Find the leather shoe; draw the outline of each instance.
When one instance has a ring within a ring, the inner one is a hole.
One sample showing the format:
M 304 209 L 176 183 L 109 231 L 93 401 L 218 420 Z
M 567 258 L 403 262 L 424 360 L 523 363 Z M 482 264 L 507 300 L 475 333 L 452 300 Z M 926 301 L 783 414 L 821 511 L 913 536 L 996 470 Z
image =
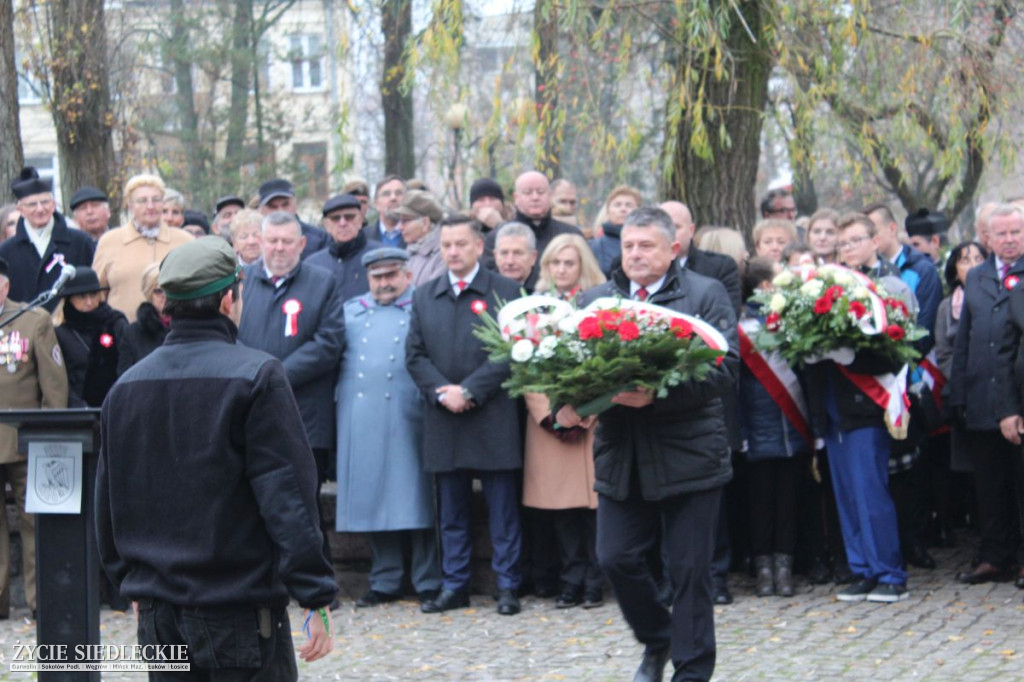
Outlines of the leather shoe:
M 1015 587 L 1019 589 L 1024 589 L 1024 567 L 1022 567 L 1019 572 L 1014 582 Z
M 713 603 L 716 605 L 728 605 L 733 603 L 733 598 L 727 586 L 724 582 L 715 582 L 712 589 L 713 597 Z
M 423 590 L 417 593 L 417 596 L 421 604 L 431 601 L 436 600 L 441 590 L 435 589 L 429 589 L 427 590 Z
M 520 602 L 516 594 L 515 590 L 498 590 L 498 603 L 497 612 L 501 615 L 513 615 L 518 614 L 521 610 Z
M 563 589 L 561 593 L 557 598 L 555 604 L 558 609 L 572 608 L 581 604 L 583 600 L 582 595 L 582 589 L 580 586 L 566 585 Z
M 938 566 L 935 560 L 923 546 L 916 546 L 910 548 L 907 553 L 906 560 L 910 565 L 920 568 L 929 569 L 934 569 Z
M 393 602 L 399 599 L 399 595 L 386 593 L 371 589 L 355 602 L 356 607 L 361 608 L 373 607 L 388 603 Z
M 601 588 L 587 588 L 584 592 L 582 605 L 584 609 L 598 608 L 604 604 L 603 591 Z
M 980 562 L 978 566 L 971 571 L 960 572 L 956 576 L 957 582 L 970 585 L 981 584 L 988 582 L 1000 582 L 1012 579 L 1012 572 L 1004 568 L 998 567 L 986 562 Z
M 660 648 L 652 648 L 649 644 L 645 649 L 642 661 L 633 678 L 633 682 L 662 682 L 664 673 L 664 669 L 668 661 L 670 652 L 670 648 L 667 646 Z
M 465 608 L 469 606 L 470 602 L 467 591 L 443 589 L 436 599 L 423 603 L 420 608 L 421 612 L 426 613 L 439 613 L 459 608 Z

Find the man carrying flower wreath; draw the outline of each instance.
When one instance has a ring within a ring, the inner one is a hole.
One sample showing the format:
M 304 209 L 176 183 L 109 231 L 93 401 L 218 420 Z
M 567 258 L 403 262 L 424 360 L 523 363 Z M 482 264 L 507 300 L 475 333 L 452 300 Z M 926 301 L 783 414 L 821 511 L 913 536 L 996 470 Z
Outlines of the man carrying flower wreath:
M 722 396 L 733 388 L 739 360 L 735 313 L 725 288 L 716 281 L 679 267 L 675 260 L 680 248 L 670 216 L 659 208 L 644 207 L 630 213 L 621 229 L 622 268 L 614 272 L 612 280 L 583 293 L 581 305 L 606 296 L 646 301 L 702 319 L 723 333 L 730 350 L 724 362 L 715 366 L 703 381 L 689 381 L 670 389 L 665 399 L 646 391 L 623 391 L 611 400 L 616 405 L 601 414 L 595 437 L 595 488 L 599 494 L 597 544 L 598 560 L 611 582 L 623 614 L 646 649 L 635 679 L 643 682 L 660 680 L 670 656 L 676 670 L 672 680 L 711 679 L 716 658 L 710 566 L 721 488 L 732 478 Z M 663 528 L 670 577 L 674 590 L 671 611 L 660 604 L 657 587 L 644 557 L 657 541 L 659 528 Z M 556 411 L 557 422 L 566 428 L 585 422 L 569 404 Z

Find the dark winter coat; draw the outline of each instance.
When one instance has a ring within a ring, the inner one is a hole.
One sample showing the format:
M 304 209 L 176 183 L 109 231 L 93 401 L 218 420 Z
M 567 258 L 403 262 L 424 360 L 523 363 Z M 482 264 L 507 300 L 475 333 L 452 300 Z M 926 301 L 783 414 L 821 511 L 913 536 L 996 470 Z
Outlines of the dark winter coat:
M 320 251 L 328 247 L 332 240 L 329 234 L 324 230 L 299 220 L 302 234 L 306 239 L 306 244 L 301 255 L 303 260 Z
M 361 261 L 362 254 L 383 247 L 379 242 L 367 241 L 364 233 L 360 232 L 355 239 L 345 243 L 334 242 L 328 247 L 309 257 L 305 262 L 333 273 L 339 285 L 339 294 L 343 303 L 350 299 L 369 292 L 369 285 L 366 270 Z
M 88 313 L 81 313 L 74 309 L 69 300 L 63 299 L 64 323 L 55 329 L 67 369 L 69 388 L 68 407 L 100 407 L 109 390 L 118 377 L 119 350 L 123 347 L 128 322 L 124 314 L 103 303 L 95 310 Z
M 496 315 L 499 308 L 498 299 L 507 302 L 519 297 L 519 284 L 481 267 L 468 287 L 456 299 L 447 272 L 415 290 L 406 349 L 407 369 L 427 402 L 424 424 L 424 465 L 427 472 L 449 472 L 461 469 L 492 470 L 508 470 L 521 468 L 523 430 L 517 404 L 500 385 L 509 377 L 508 363 L 498 364 L 490 361 L 481 341 L 473 335 L 473 329 L 479 324 L 478 317 L 470 308 L 475 301 L 483 301 L 492 315 Z M 436 389 L 448 384 L 459 385 L 471 392 L 475 408 L 455 415 L 438 402 Z
M 241 344 L 267 352 L 282 361 L 301 413 L 311 447 L 332 450 L 335 446 L 335 423 L 334 394 L 344 342 L 344 311 L 338 283 L 330 273 L 308 260 L 300 263 L 279 288 L 272 284 L 262 266 L 246 266 L 243 293 L 243 306 L 238 338 Z M 297 317 L 297 335 L 286 336 L 286 315 L 283 309 L 285 303 L 292 300 L 298 301 L 302 308 Z
M 929 257 L 904 244 L 895 264 L 900 270 L 900 277 L 910 288 L 918 302 L 917 324 L 929 331 L 929 335 L 918 340 L 914 345 L 924 358 L 935 344 L 935 328 L 939 305 L 943 297 L 942 283 L 935 265 Z
M 16 235 L 0 244 L 0 257 L 9 263 L 10 290 L 8 296 L 11 300 L 28 303 L 40 293 L 50 289 L 60 275 L 61 267 L 53 261 L 62 257 L 65 263 L 76 266 L 91 266 L 96 244 L 86 233 L 68 227 L 63 215 L 56 211 L 50 241 L 42 259 L 27 234 L 24 216 L 19 219 Z M 56 309 L 59 299 L 54 299 L 44 307 L 51 312 Z
M 123 335 L 118 357 L 118 375 L 122 374 L 129 368 L 148 355 L 161 345 L 168 334 L 169 328 L 165 325 L 155 307 L 150 302 L 143 302 L 137 310 L 136 321 L 128 325 Z
M 234 344 L 238 329 L 224 316 L 209 320 L 174 320 L 165 344 L 127 371 L 109 393 L 101 415 L 101 443 L 96 478 L 96 541 L 104 568 L 121 595 L 134 599 L 152 597 L 185 607 L 262 606 L 275 608 L 287 606 L 289 595 L 305 608 L 327 607 L 338 593 L 332 568 L 324 553 L 317 503 L 317 471 L 282 363 L 266 353 Z
M 601 414 L 595 436 L 595 491 L 617 500 L 626 500 L 634 472 L 639 474 L 639 486 L 644 499 L 658 500 L 677 495 L 720 487 L 730 480 L 732 472 L 722 396 L 734 390 L 739 355 L 736 316 L 724 287 L 718 282 L 681 268 L 673 262 L 663 287 L 650 296 L 649 302 L 703 319 L 721 332 L 729 343 L 729 351 L 723 363 L 712 370 L 705 381 L 685 383 L 669 390 L 669 395 L 642 409 L 615 406 Z M 610 281 L 584 292 L 579 305 L 584 306 L 603 296 L 629 298 L 631 284 L 620 269 Z
M 966 429 L 982 431 L 998 430 L 1000 410 L 996 375 L 1011 368 L 999 365 L 998 351 L 1003 339 L 1009 305 L 1010 292 L 1003 284 L 996 269 L 994 257 L 990 256 L 984 263 L 974 268 L 968 273 L 960 321 L 955 342 L 951 375 L 949 379 L 949 399 L 947 403 L 951 412 L 962 412 Z M 1010 267 L 1009 273 L 1024 280 L 1024 259 L 1020 259 Z
M 595 256 L 602 271 L 606 277 L 610 277 L 612 272 L 621 265 L 621 234 L 622 226 L 607 222 L 602 225 L 603 235 L 592 239 L 588 243 Z

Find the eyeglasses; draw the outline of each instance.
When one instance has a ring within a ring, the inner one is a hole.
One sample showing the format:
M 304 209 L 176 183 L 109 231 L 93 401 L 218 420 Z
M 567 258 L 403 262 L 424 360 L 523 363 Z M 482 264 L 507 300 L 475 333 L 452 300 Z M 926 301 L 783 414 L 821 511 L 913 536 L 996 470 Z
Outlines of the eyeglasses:
M 770 215 L 779 215 L 783 214 L 796 217 L 797 211 L 796 207 L 781 207 L 770 209 L 767 213 Z
M 841 241 L 837 243 L 837 249 L 842 251 L 854 248 L 861 244 L 861 243 L 871 238 L 864 236 L 862 237 L 854 237 L 847 241 Z
M 361 213 L 355 213 L 353 214 L 333 214 L 325 216 L 324 219 L 334 223 L 345 222 L 355 222 L 361 217 Z

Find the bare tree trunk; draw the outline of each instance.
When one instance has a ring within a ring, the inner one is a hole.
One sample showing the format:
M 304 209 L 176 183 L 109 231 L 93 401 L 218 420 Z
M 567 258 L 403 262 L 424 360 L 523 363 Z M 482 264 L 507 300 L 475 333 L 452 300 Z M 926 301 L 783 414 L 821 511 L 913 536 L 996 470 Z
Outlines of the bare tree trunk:
M 538 0 L 535 5 L 534 14 L 534 30 L 536 34 L 538 47 L 535 60 L 535 104 L 538 122 L 537 169 L 552 178 L 559 178 L 562 142 L 562 136 L 558 124 L 558 93 L 559 87 L 557 69 L 559 62 L 557 12 L 554 2 Z
M 221 181 L 223 186 L 232 193 L 239 191 L 240 181 L 240 169 L 244 161 L 248 116 L 249 90 L 254 78 L 259 79 L 259 64 L 253 59 L 258 57 L 258 47 L 254 44 L 252 0 L 236 0 L 232 29 L 231 61 L 231 86 L 227 128 L 226 150 Z
M 385 146 L 385 172 L 398 174 L 406 178 L 414 177 L 415 172 L 413 113 L 412 90 L 402 93 L 400 87 L 405 74 L 404 49 L 412 30 L 411 11 L 411 0 L 384 0 L 382 7 L 382 31 L 385 37 L 384 63 L 381 83 L 382 105 L 384 112 Z
M 690 145 L 695 126 L 691 112 L 685 112 L 678 125 L 667 131 L 666 142 L 674 141 L 674 153 L 670 159 L 671 173 L 662 180 L 663 196 L 679 198 L 689 206 L 698 225 L 723 225 L 740 229 L 748 237 L 757 217 L 754 192 L 758 167 L 763 114 L 767 101 L 772 59 L 767 47 L 753 42 L 740 22 L 733 17 L 726 47 L 735 58 L 736 68 L 729 79 L 717 80 L 710 74 L 705 83 L 708 106 L 705 111 L 714 111 L 719 118 L 708 120 L 708 114 L 704 112 L 713 158 L 702 158 Z M 757 2 L 741 2 L 742 12 L 754 35 L 761 35 L 762 18 Z M 687 58 L 701 60 L 701 55 L 680 57 L 674 88 L 689 87 L 681 78 Z M 723 143 L 718 134 L 720 120 L 731 138 L 730 144 Z
M 170 13 L 171 35 L 167 50 L 176 87 L 174 98 L 180 121 L 179 139 L 182 145 L 187 165 L 187 186 L 183 188 L 190 198 L 198 197 L 203 193 L 206 183 L 206 179 L 199 136 L 199 122 L 194 100 L 194 87 L 191 70 L 192 63 L 188 56 L 191 44 L 189 28 L 185 10 L 184 0 L 170 0 Z
M 113 120 L 109 96 L 109 70 L 104 5 L 104 0 L 52 0 L 47 6 L 51 42 L 49 63 L 51 111 L 57 134 L 61 186 L 66 196 L 85 184 L 105 188 L 115 211 L 119 201 L 120 183 L 115 175 L 113 146 L 111 135 Z
M 20 130 L 17 69 L 14 51 L 13 12 L 12 2 L 4 0 L 0 2 L 0 191 L 7 193 L 11 181 L 17 177 L 23 164 L 23 151 Z

